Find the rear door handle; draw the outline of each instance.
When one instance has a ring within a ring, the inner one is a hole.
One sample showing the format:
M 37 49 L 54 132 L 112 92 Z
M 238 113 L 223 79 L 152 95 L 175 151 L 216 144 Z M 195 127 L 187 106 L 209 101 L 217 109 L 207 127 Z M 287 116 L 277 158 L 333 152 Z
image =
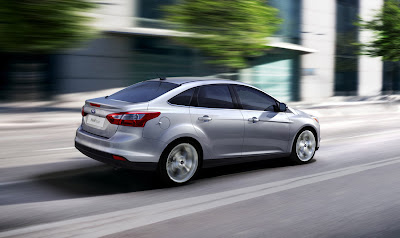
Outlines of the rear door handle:
M 259 121 L 260 120 L 256 117 L 251 117 L 253 118 L 249 118 L 248 121 L 255 123 Z
M 202 116 L 204 117 L 199 117 L 198 120 L 202 121 L 207 122 L 212 120 L 212 118 L 207 115 Z

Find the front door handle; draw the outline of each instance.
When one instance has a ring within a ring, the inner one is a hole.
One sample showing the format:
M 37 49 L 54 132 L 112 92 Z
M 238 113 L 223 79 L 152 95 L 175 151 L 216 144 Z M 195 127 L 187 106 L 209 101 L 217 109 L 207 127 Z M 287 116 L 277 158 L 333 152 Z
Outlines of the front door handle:
M 255 123 L 259 121 L 260 120 L 256 117 L 251 117 L 253 118 L 249 118 L 248 121 Z
M 199 117 L 198 120 L 205 122 L 211 121 L 213 119 L 207 115 L 202 116 L 204 117 Z

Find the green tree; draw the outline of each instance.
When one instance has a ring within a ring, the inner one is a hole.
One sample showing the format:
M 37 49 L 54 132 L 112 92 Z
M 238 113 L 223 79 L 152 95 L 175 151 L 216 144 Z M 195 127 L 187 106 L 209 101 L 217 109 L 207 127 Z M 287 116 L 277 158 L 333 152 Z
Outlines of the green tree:
M 357 25 L 363 30 L 373 31 L 374 35 L 373 40 L 369 42 L 363 42 L 359 44 L 360 48 L 360 53 L 366 55 L 374 57 L 382 57 L 386 61 L 400 61 L 400 2 L 397 0 L 387 0 L 382 7 L 371 20 L 367 21 L 360 19 Z
M 87 15 L 87 12 L 93 9 L 96 5 L 88 0 L 2 0 L 0 3 L 0 54 L 3 72 L 0 76 L 5 77 L 0 79 L 3 83 L 0 88 L 1 92 L 0 97 L 6 100 L 36 100 L 49 97 L 49 93 L 53 88 L 49 74 L 50 55 L 62 50 L 74 47 L 94 36 L 95 31 L 89 24 L 92 18 Z
M 172 23 L 175 28 L 180 32 L 191 33 L 191 37 L 178 37 L 177 40 L 191 47 L 197 48 L 212 58 L 209 62 L 228 67 L 233 69 L 237 69 L 246 67 L 249 58 L 259 56 L 265 53 L 267 41 L 267 37 L 271 36 L 278 28 L 281 20 L 278 16 L 278 10 L 267 5 L 265 0 L 180 0 L 178 4 L 165 7 L 166 13 L 166 21 Z
M 72 47 L 90 38 L 94 32 L 92 28 L 88 24 L 91 18 L 83 14 L 96 6 L 88 0 L 20 0 L 16 1 L 12 0 L 4 0 L 0 2 L 0 51 L 11 53 L 36 54 L 43 54 L 52 53 L 59 50 Z

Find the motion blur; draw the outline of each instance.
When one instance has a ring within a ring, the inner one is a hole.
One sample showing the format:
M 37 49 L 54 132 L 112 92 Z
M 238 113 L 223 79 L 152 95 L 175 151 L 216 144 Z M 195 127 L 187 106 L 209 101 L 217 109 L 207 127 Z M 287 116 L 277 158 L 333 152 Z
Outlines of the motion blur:
M 53 237 L 56 231 L 58 237 L 229 237 L 400 237 L 400 191 L 397 184 L 400 179 L 399 137 L 400 101 L 400 49 L 399 44 L 400 4 L 398 0 L 171 0 L 25 0 L 0 2 L 0 237 Z M 293 166 L 281 158 L 205 169 L 197 179 L 182 187 L 163 187 L 151 172 L 119 170 L 87 158 L 74 148 L 75 129 L 81 124 L 81 109 L 86 99 L 110 95 L 130 85 L 153 78 L 184 77 L 195 77 L 228 79 L 253 85 L 292 107 L 317 117 L 321 128 L 321 147 L 308 166 Z

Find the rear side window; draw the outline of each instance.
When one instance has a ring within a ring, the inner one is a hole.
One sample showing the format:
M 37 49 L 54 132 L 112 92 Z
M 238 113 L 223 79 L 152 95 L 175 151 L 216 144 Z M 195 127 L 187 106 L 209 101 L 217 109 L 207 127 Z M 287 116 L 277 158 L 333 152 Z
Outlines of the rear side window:
M 236 85 L 235 84 L 235 88 L 240 100 L 243 109 L 249 110 L 270 111 L 274 111 L 274 107 L 276 106 L 276 101 L 271 97 L 264 93 L 260 91 L 246 86 Z
M 193 93 L 194 93 L 194 88 L 187 90 L 177 95 L 171 99 L 170 98 L 169 103 L 173 104 L 178 105 L 190 106 L 191 101 Z
M 167 82 L 151 81 L 147 81 L 145 82 L 137 83 L 113 94 L 108 97 L 108 99 L 112 99 L 134 103 L 145 102 L 152 100 L 173 89 L 180 85 L 172 83 Z
M 229 89 L 227 85 L 204 85 L 206 86 L 202 86 L 199 88 L 198 97 L 198 107 L 217 108 L 226 108 L 230 109 L 234 108 L 234 106 L 231 95 Z

